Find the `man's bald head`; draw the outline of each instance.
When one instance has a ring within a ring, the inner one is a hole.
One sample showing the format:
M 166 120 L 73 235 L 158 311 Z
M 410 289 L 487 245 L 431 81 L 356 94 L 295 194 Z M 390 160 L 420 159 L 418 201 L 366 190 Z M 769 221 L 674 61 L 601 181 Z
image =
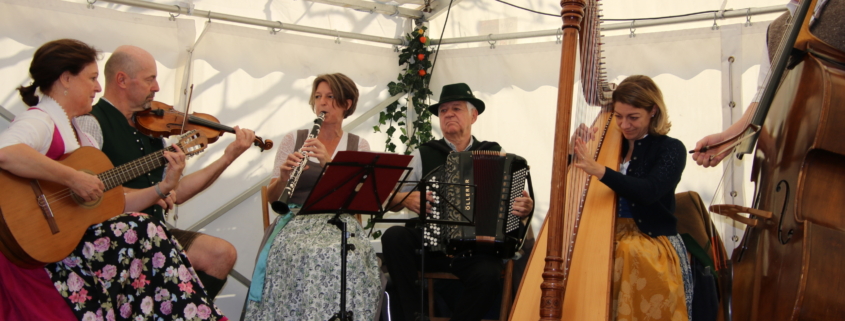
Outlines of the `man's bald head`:
M 106 62 L 105 68 L 106 84 L 103 96 L 129 117 L 131 112 L 140 111 L 148 108 L 159 88 L 157 81 L 157 70 L 156 61 L 150 53 L 140 48 L 133 46 L 125 45 L 117 48 Z
M 120 71 L 126 74 L 131 78 L 137 78 L 137 71 L 146 65 L 155 64 L 154 59 L 150 53 L 141 48 L 129 45 L 125 45 L 117 48 L 106 62 L 105 69 L 106 83 L 114 82 L 116 80 L 116 76 Z

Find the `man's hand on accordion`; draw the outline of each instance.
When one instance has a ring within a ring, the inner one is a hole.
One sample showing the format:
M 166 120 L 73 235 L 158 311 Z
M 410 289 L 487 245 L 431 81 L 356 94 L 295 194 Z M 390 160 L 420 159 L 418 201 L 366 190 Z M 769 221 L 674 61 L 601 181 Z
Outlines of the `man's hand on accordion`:
M 517 197 L 514 201 L 512 214 L 520 218 L 524 218 L 532 212 L 534 204 L 533 200 L 529 196 L 528 192 L 523 190 L 522 193 L 522 197 Z
M 400 199 L 404 198 L 402 205 L 409 210 L 419 214 L 420 212 L 420 194 L 420 191 L 410 192 L 405 199 L 404 195 L 397 194 L 397 197 L 401 197 Z M 434 199 L 431 192 L 426 192 L 426 200 L 427 198 L 426 207 L 426 213 L 431 213 L 431 205 L 434 201 Z

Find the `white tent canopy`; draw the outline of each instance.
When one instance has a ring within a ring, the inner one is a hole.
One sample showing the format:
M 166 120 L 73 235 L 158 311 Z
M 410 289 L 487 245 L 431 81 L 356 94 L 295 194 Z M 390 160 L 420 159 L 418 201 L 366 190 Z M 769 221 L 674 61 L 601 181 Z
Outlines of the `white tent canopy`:
M 14 88 L 29 84 L 27 69 L 35 49 L 45 42 L 60 38 L 77 38 L 103 50 L 100 70 L 111 52 L 120 45 L 131 44 L 147 49 L 157 60 L 161 90 L 155 99 L 184 109 L 188 87 L 194 85 L 191 111 L 213 114 L 225 125 L 252 128 L 259 136 L 279 142 L 287 131 L 309 127 L 314 116 L 307 104 L 311 82 L 317 74 L 341 72 L 355 80 L 361 93 L 357 112 L 347 123 L 389 98 L 386 85 L 402 71 L 393 44 L 283 30 L 274 34 L 267 28 L 182 14 L 172 19 L 166 12 L 100 1 L 70 0 L 0 0 L 0 107 L 0 114 L 10 117 L 26 109 Z M 633 38 L 628 30 L 613 31 L 604 39 L 609 78 L 617 83 L 632 73 L 651 76 L 663 90 L 673 126 L 670 135 L 679 138 L 689 149 L 704 135 L 716 132 L 737 119 L 754 94 L 767 22 L 778 13 L 750 17 L 752 24 L 747 26 L 745 17 L 725 19 L 706 21 L 646 28 L 638 27 Z M 442 45 L 430 83 L 435 103 L 444 84 L 466 82 L 488 107 L 472 130 L 477 138 L 499 142 L 509 152 L 526 157 L 532 168 L 536 198 L 535 231 L 548 209 L 560 48 L 554 35 L 524 39 L 498 40 L 493 50 L 488 42 Z M 256 188 L 266 183 L 273 169 L 275 150 L 263 153 L 252 147 L 225 171 L 216 184 L 179 208 L 178 228 L 195 228 L 233 243 L 241 256 L 234 270 L 250 277 L 261 234 L 260 199 Z M 401 39 L 416 23 L 402 15 L 418 12 L 423 3 L 389 2 L 388 7 L 402 8 L 401 14 L 357 11 L 334 5 L 301 0 L 229 1 L 218 0 L 174 1 L 155 0 L 151 3 L 233 16 L 387 39 Z M 438 1 L 431 4 L 440 12 L 428 23 L 430 39 L 448 39 L 553 30 L 561 26 L 560 18 L 536 14 L 493 1 L 462 0 L 448 10 L 448 2 Z M 640 18 L 675 15 L 724 8 L 742 10 L 782 5 L 784 1 L 760 0 L 641 2 L 605 0 L 604 18 Z M 703 169 L 689 161 L 678 191 L 695 190 L 708 202 L 715 195 L 722 169 Z M 216 302 L 233 320 L 239 316 L 247 287 L 232 279 Z M 234 135 L 226 134 L 206 152 L 190 160 L 185 172 L 193 172 L 219 158 Z M 384 149 L 385 134 L 372 132 L 378 118 L 367 117 L 349 131 L 367 139 L 375 152 Z M 736 163 L 737 173 L 723 192 L 737 191 L 736 203 L 742 203 L 749 185 L 741 163 Z M 516 5 L 555 15 L 561 11 L 556 1 L 511 0 Z M 722 233 L 727 243 L 735 231 L 725 222 Z M 0 130 L 8 127 L 8 120 L 0 118 Z M 727 107 L 732 100 L 738 108 Z M 369 3 L 363 0 L 344 3 Z

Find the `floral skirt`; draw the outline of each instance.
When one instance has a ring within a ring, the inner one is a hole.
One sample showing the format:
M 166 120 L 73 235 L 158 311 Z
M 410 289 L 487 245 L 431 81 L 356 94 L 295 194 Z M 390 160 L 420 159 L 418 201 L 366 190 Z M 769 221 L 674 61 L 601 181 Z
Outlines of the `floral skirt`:
M 198 278 L 182 248 L 162 224 L 154 218 L 142 213 L 125 213 L 102 223 L 89 227 L 78 246 L 67 259 L 45 266 L 55 286 L 80 320 L 227 320 L 207 297 Z
M 339 228 L 326 222 L 335 214 L 318 214 L 316 215 L 298 215 L 285 226 L 272 242 L 272 246 L 267 257 L 265 280 L 260 302 L 248 300 L 244 320 L 278 321 L 327 320 L 339 311 L 341 258 L 340 253 L 341 233 Z M 375 253 L 359 223 L 351 216 L 342 214 L 341 218 L 347 223 L 347 231 L 355 236 L 349 236 L 347 243 L 355 246 L 354 250 L 348 251 L 347 265 L 346 310 L 352 312 L 355 321 L 372 320 L 377 312 L 379 295 L 381 286 L 377 260 Z
M 685 321 L 689 319 L 687 291 L 691 295 L 691 283 L 686 285 L 689 274 L 689 267 L 684 248 L 677 250 L 670 237 L 664 236 L 653 238 L 641 232 L 632 218 L 616 218 L 616 225 L 613 278 L 612 282 L 613 320 L 622 321 L 670 320 L 675 321 Z

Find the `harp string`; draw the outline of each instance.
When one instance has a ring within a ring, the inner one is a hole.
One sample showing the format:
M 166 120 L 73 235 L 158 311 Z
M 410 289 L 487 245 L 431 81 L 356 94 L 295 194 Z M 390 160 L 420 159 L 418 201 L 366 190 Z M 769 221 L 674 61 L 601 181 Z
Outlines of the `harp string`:
M 574 138 L 579 138 L 585 142 L 591 157 L 596 160 L 607 123 L 599 121 L 599 116 L 610 111 L 610 105 L 603 105 L 603 94 L 606 81 L 603 77 L 600 41 L 600 22 L 598 18 L 599 4 L 595 1 L 588 1 L 585 10 L 585 17 L 582 26 L 580 44 L 577 60 L 581 63 L 576 65 L 575 75 L 578 79 L 573 90 L 576 94 L 573 102 L 572 119 L 569 136 L 573 138 L 569 146 L 569 154 L 574 156 Z M 563 253 L 564 267 L 568 269 L 581 216 L 588 187 L 591 182 L 591 176 L 580 170 L 575 170 L 571 168 L 567 180 L 567 202 L 563 220 L 564 224 L 563 242 L 564 246 Z M 573 157 L 572 162 L 580 161 Z M 569 273 L 564 273 L 566 279 Z

